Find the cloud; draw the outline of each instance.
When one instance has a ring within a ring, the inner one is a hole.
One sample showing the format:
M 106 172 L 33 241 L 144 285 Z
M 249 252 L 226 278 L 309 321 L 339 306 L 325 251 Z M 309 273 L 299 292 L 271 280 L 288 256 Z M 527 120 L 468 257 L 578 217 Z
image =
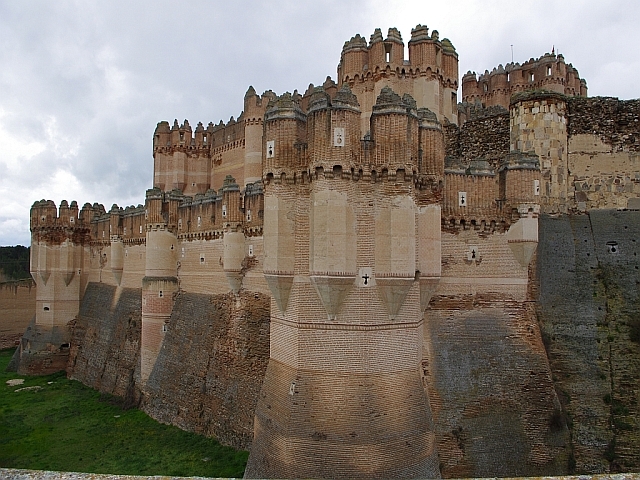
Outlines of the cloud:
M 151 138 L 157 121 L 189 118 L 192 125 L 239 116 L 243 97 L 250 84 L 258 91 L 304 91 L 310 83 L 321 84 L 329 74 L 334 77 L 343 43 L 358 32 L 368 38 L 375 28 L 399 27 L 407 44 L 411 28 L 421 22 L 453 41 L 460 57 L 460 74 L 468 69 L 480 72 L 510 61 L 512 44 L 516 62 L 539 56 L 555 45 L 587 80 L 590 94 L 637 98 L 640 67 L 635 47 L 640 43 L 640 31 L 634 24 L 640 16 L 640 3 L 633 0 L 613 0 L 609 2 L 568 0 L 519 3 L 503 0 L 433 2 L 372 0 L 299 2 L 295 0 L 222 2 L 217 0 L 178 4 L 169 1 L 53 2 L 0 2 L 0 140 L 0 194 L 7 200 L 0 210 L 0 244 L 29 243 L 28 221 L 30 204 L 41 198 L 85 202 L 123 205 L 144 203 L 144 190 L 152 186 Z

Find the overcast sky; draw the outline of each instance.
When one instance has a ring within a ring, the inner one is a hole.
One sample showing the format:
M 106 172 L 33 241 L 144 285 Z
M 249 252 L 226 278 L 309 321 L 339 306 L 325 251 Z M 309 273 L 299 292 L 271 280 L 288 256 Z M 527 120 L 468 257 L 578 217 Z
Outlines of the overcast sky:
M 514 60 L 521 63 L 555 49 L 577 68 L 581 77 L 587 80 L 590 95 L 616 96 L 625 99 L 640 97 L 640 0 L 469 1 L 323 0 L 149 2 L 112 0 L 108 2 L 0 0 L 0 213 L 0 245 L 30 244 L 29 209 L 35 200 L 52 199 L 58 206 L 62 199 L 103 203 L 108 210 L 114 202 L 121 206 L 144 203 L 145 190 L 152 187 L 152 134 L 158 120 L 188 119 L 191 124 L 225 121 L 242 113 L 244 92 L 252 84 L 258 93 L 270 89 L 279 94 L 296 89 L 304 93 L 309 83 L 321 84 L 328 74 L 334 78 L 343 42 L 358 33 L 368 38 L 378 26 L 385 36 L 389 27 L 399 28 L 406 46 L 412 28 L 421 23 L 452 41 L 459 55 L 461 76 L 468 70 L 479 72 L 510 62 L 513 44 Z

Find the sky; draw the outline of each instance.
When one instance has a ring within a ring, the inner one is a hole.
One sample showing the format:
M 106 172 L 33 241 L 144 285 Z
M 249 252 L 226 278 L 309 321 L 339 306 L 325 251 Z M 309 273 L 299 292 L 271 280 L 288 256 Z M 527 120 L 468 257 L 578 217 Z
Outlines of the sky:
M 257 92 L 304 92 L 310 83 L 320 85 L 330 75 L 334 81 L 343 43 L 357 33 L 368 38 L 378 26 L 385 36 L 389 27 L 398 27 L 407 45 L 411 29 L 420 23 L 450 39 L 458 52 L 460 76 L 469 70 L 480 73 L 512 60 L 521 63 L 555 49 L 586 78 L 590 96 L 614 96 L 623 99 L 640 98 L 640 0 L 469 1 L 352 0 L 198 1 L 184 2 L 112 0 L 108 2 L 66 1 L 0 0 L 0 231 L 0 245 L 30 245 L 29 210 L 34 201 L 47 198 L 59 205 L 62 200 L 103 204 L 107 210 L 115 203 L 122 207 L 144 203 L 145 190 L 153 186 L 152 134 L 158 121 L 188 120 L 192 126 L 239 117 L 245 92 L 251 84 Z

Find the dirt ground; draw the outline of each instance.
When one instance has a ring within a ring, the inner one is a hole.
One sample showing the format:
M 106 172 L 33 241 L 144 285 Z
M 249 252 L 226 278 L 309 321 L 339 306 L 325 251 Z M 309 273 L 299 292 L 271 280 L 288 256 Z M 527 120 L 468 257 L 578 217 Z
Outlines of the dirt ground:
M 0 349 L 16 346 L 35 313 L 36 288 L 32 281 L 23 281 L 21 282 L 12 282 L 0 283 Z

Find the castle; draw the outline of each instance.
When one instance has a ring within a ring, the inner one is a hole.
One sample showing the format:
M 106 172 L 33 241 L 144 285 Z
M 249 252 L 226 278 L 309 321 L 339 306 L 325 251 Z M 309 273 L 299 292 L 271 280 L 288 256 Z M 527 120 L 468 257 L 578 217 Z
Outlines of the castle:
M 39 201 L 31 208 L 31 273 L 37 284 L 36 317 L 17 351 L 16 366 L 22 372 L 53 371 L 79 365 L 92 363 L 89 344 L 74 345 L 73 324 L 88 296 L 108 285 L 114 293 L 102 308 L 116 310 L 130 291 L 141 303 L 128 309 L 129 327 L 139 316 L 141 323 L 129 379 L 146 405 L 154 405 L 155 386 L 178 321 L 199 322 L 192 314 L 176 313 L 182 295 L 232 295 L 235 309 L 242 310 L 261 295 L 270 296 L 269 355 L 260 371 L 261 392 L 248 395 L 252 420 L 229 420 L 238 435 L 228 443 L 251 447 L 246 477 L 433 477 L 472 474 L 562 473 L 568 457 L 566 424 L 550 434 L 547 414 L 561 409 L 534 311 L 539 216 L 610 208 L 637 209 L 640 196 L 637 155 L 640 145 L 637 102 L 586 98 L 586 83 L 561 55 L 546 54 L 539 59 L 462 77 L 462 104 L 457 104 L 458 54 L 449 40 L 419 24 L 411 33 L 406 60 L 401 32 L 391 27 L 385 39 L 377 28 L 369 40 L 357 35 L 344 44 L 336 78 L 300 94 L 246 91 L 243 114 L 225 124 L 158 123 L 153 136 L 154 182 L 142 206 L 105 210 L 102 205 Z M 485 457 L 498 446 L 488 430 L 502 431 L 494 413 L 501 412 L 517 432 L 511 441 L 528 445 L 497 471 Z M 476 358 L 454 370 L 460 356 L 443 358 L 451 345 L 464 345 Z M 509 361 L 499 367 L 484 348 L 510 345 Z M 593 124 L 604 105 L 627 122 Z M 477 371 L 473 381 L 460 373 L 473 363 Z

